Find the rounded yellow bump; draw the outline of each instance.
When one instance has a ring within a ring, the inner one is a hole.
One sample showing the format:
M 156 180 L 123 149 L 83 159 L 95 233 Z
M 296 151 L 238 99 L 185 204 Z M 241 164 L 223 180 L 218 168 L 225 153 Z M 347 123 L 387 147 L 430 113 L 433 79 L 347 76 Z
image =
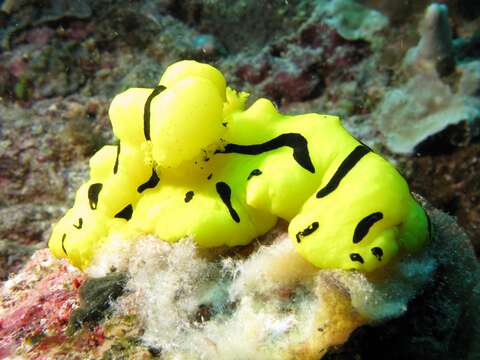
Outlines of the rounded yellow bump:
M 177 82 L 168 88 L 160 95 L 154 98 L 151 104 L 151 124 L 152 156 L 154 161 L 161 167 L 174 167 L 201 154 L 202 150 L 214 143 L 218 142 L 225 128 L 222 124 L 222 116 L 223 102 L 212 82 L 200 77 L 189 77 Z
M 222 73 L 214 67 L 207 64 L 201 63 L 191 60 L 184 60 L 173 64 L 168 67 L 160 80 L 159 84 L 169 88 L 183 80 L 193 77 L 200 77 L 212 82 L 217 90 L 219 95 L 222 100 L 226 100 L 226 81 Z
M 118 150 L 118 146 L 108 145 L 104 146 L 93 155 L 89 162 L 90 168 L 90 177 L 95 181 L 102 181 L 108 177 L 112 174 L 114 168 Z
M 144 131 L 144 110 L 146 101 L 152 92 L 152 89 L 140 88 L 132 88 L 115 96 L 109 108 L 109 115 L 114 133 L 119 140 L 123 142 L 135 145 L 139 145 L 146 141 Z

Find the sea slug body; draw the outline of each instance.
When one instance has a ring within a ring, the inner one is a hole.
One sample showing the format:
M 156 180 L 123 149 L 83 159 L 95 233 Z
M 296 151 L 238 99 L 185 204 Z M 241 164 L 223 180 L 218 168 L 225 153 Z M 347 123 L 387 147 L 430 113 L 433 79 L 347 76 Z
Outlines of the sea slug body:
M 160 239 L 172 242 L 191 236 L 200 247 L 234 246 L 246 244 L 270 230 L 280 217 L 289 222 L 289 234 L 298 252 L 317 267 L 371 271 L 386 265 L 400 250 L 415 251 L 421 248 L 428 238 L 428 219 L 422 207 L 414 200 L 404 179 L 391 164 L 349 134 L 342 126 L 339 117 L 316 114 L 290 116 L 279 113 L 271 101 L 261 98 L 245 109 L 247 94 L 236 92 L 227 87 L 223 75 L 214 67 L 192 61 L 181 61 L 170 66 L 155 89 L 134 88 L 117 95 L 112 102 L 109 113 L 114 133 L 120 143 L 103 147 L 90 159 L 90 179 L 78 190 L 73 208 L 54 226 L 49 246 L 54 256 L 67 258 L 81 270 L 87 267 L 100 244 L 114 232 L 133 239 L 140 234 L 154 234 Z

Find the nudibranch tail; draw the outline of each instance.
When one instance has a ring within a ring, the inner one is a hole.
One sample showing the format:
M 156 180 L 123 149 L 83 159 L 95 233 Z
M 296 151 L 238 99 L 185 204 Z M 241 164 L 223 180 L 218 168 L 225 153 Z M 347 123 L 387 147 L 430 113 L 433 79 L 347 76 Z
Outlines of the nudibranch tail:
M 289 222 L 289 234 L 298 252 L 318 268 L 336 268 L 372 271 L 385 265 L 402 250 L 418 251 L 428 239 L 428 219 L 423 209 L 413 198 L 405 181 L 392 165 L 350 135 L 342 126 L 339 117 L 316 114 L 290 116 L 279 113 L 271 101 L 261 98 L 245 109 L 248 94 L 227 88 L 225 79 L 220 71 L 211 66 L 193 61 L 182 61 L 168 67 L 157 86 L 152 89 L 134 88 L 117 95 L 111 103 L 109 114 L 117 144 L 104 146 L 90 159 L 90 178 L 77 192 L 74 205 L 54 227 L 48 246 L 55 256 L 68 258 L 73 265 L 85 270 L 105 239 L 118 232 L 128 239 L 139 233 L 153 234 L 165 241 L 173 242 L 191 236 L 199 246 L 206 247 L 244 245 L 270 230 L 280 217 Z

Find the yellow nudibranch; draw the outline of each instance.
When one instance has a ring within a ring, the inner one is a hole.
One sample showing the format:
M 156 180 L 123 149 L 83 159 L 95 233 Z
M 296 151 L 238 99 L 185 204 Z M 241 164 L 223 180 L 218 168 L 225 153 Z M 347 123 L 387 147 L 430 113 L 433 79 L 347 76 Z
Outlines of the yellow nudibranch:
M 109 114 L 118 145 L 103 146 L 90 160 L 90 180 L 77 191 L 74 205 L 54 227 L 49 246 L 55 256 L 68 258 L 71 263 L 81 269 L 86 269 L 102 242 L 115 232 L 132 239 L 141 234 L 153 234 L 164 241 L 173 242 L 191 236 L 199 247 L 208 247 L 245 245 L 271 229 L 279 217 L 289 222 L 289 234 L 298 252 L 317 268 L 336 268 L 372 271 L 388 263 L 400 250 L 415 251 L 421 248 L 429 236 L 429 222 L 426 214 L 410 193 L 407 183 L 392 165 L 349 134 L 342 126 L 339 117 L 311 113 L 295 116 L 280 114 L 270 100 L 261 98 L 245 109 L 247 93 L 239 93 L 227 87 L 222 73 L 212 66 L 192 61 L 181 61 L 169 66 L 155 89 L 132 88 L 116 96 L 110 106 Z

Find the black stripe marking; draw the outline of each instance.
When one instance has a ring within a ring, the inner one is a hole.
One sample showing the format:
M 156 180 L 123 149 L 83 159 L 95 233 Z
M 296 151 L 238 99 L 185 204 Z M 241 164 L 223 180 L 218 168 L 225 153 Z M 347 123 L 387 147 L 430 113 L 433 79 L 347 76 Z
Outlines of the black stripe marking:
M 192 191 L 188 191 L 185 195 L 184 201 L 186 202 L 184 203 L 187 203 L 192 200 L 193 196 L 194 196 L 194 192 Z
M 147 141 L 151 140 L 150 135 L 150 107 L 152 100 L 164 90 L 166 89 L 165 87 L 161 85 L 157 85 L 153 90 L 151 94 L 148 97 L 145 103 L 144 110 L 144 134 Z
M 83 219 L 80 217 L 78 220 L 78 225 L 74 224 L 73 225 L 75 228 L 80 229 L 82 228 L 83 224 Z
M 319 227 L 319 223 L 318 222 L 314 222 L 302 231 L 298 232 L 296 235 L 296 239 L 299 244 L 303 238 L 311 234 L 316 231 Z
M 120 218 L 124 219 L 128 221 L 131 219 L 133 212 L 133 208 L 131 204 L 129 204 L 120 211 L 113 217 L 118 218 Z
M 252 177 L 261 175 L 262 173 L 262 171 L 258 169 L 255 169 L 248 175 L 247 180 L 250 180 Z
M 382 256 L 384 255 L 383 250 L 379 247 L 375 247 L 371 249 L 372 254 L 376 257 L 378 261 L 382 261 Z
M 204 154 L 204 156 L 203 160 L 206 162 L 207 162 L 211 159 L 208 157 L 208 152 L 206 150 L 202 150 Z
M 298 164 L 310 172 L 315 174 L 315 169 L 308 152 L 308 142 L 301 134 L 295 133 L 287 133 L 278 136 L 271 140 L 261 144 L 249 145 L 227 144 L 223 150 L 218 150 L 214 153 L 236 153 L 248 155 L 256 155 L 286 146 L 293 148 L 293 157 Z
M 356 140 L 362 145 L 366 147 L 372 152 L 374 151 L 366 144 L 361 140 L 356 137 L 353 138 Z
M 115 175 L 118 171 L 119 162 L 120 148 L 120 143 L 118 143 L 117 146 L 116 158 L 113 170 L 113 172 Z
M 344 159 L 335 173 L 326 186 L 321 189 L 315 197 L 320 198 L 324 197 L 332 192 L 337 188 L 341 181 L 348 173 L 364 156 L 370 152 L 369 148 L 363 145 L 359 145 Z
M 377 222 L 383 219 L 383 213 L 379 212 L 375 212 L 363 218 L 357 225 L 354 232 L 353 239 L 353 243 L 356 244 L 360 242 L 368 233 L 369 229 Z
M 240 218 L 238 214 L 232 206 L 231 203 L 231 189 L 227 183 L 223 182 L 220 182 L 216 183 L 216 190 L 225 205 L 229 211 L 230 214 L 234 221 L 238 223 L 240 222 Z
M 350 259 L 355 262 L 356 260 L 356 262 L 360 262 L 362 265 L 364 262 L 364 261 L 361 255 L 357 253 L 351 253 L 350 255 Z
M 431 220 L 427 212 L 424 210 L 427 220 L 428 232 L 428 240 L 430 241 L 432 238 L 432 225 Z
M 61 243 L 62 247 L 63 252 L 64 250 L 65 255 L 69 256 L 68 255 L 67 252 L 65 248 L 64 243 L 66 238 L 66 234 L 64 233 L 62 237 Z
M 153 188 L 156 187 L 160 180 L 160 179 L 155 170 L 156 169 L 152 169 L 152 174 L 148 181 L 138 186 L 137 191 L 139 193 L 141 193 L 147 189 Z
M 103 185 L 100 183 L 94 183 L 89 186 L 88 193 L 89 204 L 91 209 L 93 210 L 97 209 L 99 194 L 102 189 Z
M 210 173 L 207 178 L 209 181 L 212 177 L 213 175 L 214 174 Z

